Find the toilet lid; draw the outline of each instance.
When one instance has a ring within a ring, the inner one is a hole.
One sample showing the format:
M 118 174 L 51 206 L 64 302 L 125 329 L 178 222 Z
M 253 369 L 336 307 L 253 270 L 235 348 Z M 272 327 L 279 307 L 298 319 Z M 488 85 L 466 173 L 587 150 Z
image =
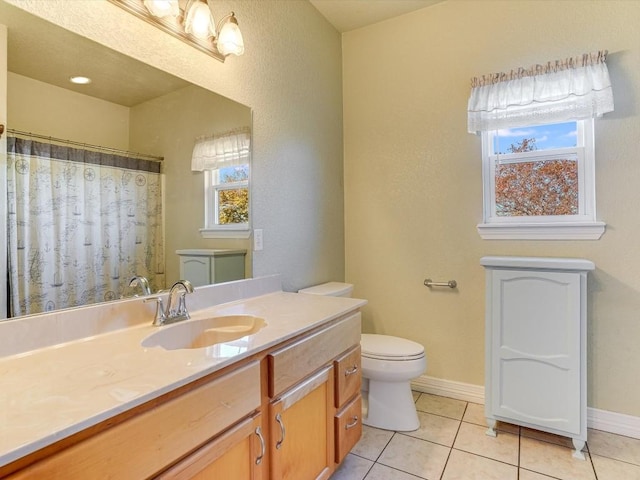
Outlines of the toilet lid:
M 372 358 L 384 359 L 409 360 L 424 356 L 424 348 L 421 344 L 402 338 L 387 335 L 369 334 L 361 334 L 361 347 L 362 355 Z

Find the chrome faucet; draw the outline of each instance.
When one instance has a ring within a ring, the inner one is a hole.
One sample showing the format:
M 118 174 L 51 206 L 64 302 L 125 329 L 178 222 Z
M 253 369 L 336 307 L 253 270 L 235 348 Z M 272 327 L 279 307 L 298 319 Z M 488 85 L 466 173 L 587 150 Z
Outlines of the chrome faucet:
M 134 288 L 139 285 L 141 289 L 144 296 L 147 296 L 151 294 L 151 290 L 150 285 L 146 277 L 142 276 L 134 276 L 129 283 L 129 288 Z
M 160 326 L 173 323 L 190 318 L 186 305 L 186 294 L 194 291 L 192 284 L 187 280 L 178 280 L 170 289 L 165 310 L 162 297 L 156 297 L 157 304 L 156 313 L 153 324 L 155 326 Z M 177 306 L 173 306 L 177 303 Z

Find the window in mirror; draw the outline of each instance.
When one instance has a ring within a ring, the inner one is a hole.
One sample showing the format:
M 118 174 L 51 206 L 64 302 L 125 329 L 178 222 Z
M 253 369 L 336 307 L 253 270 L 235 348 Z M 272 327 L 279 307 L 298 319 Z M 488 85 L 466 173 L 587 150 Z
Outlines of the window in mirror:
M 242 236 L 241 232 L 249 230 L 249 164 L 244 164 L 212 170 L 205 170 L 205 220 L 206 224 L 203 233 L 225 233 L 229 236 Z

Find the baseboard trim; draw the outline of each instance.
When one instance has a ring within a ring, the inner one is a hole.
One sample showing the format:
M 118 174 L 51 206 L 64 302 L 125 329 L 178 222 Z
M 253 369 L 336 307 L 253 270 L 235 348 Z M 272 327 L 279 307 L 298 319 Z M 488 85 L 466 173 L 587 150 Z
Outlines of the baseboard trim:
M 589 428 L 630 437 L 640 439 L 640 417 L 592 408 L 587 408 L 587 423 Z
M 416 391 L 438 395 L 474 403 L 484 404 L 484 387 L 482 386 L 448 380 L 444 380 L 424 375 L 412 381 L 412 389 Z
M 484 404 L 484 386 L 440 379 L 424 375 L 412 381 L 412 390 L 480 404 Z M 587 407 L 587 424 L 589 428 L 634 438 L 640 439 L 640 417 L 633 416 L 599 409 Z

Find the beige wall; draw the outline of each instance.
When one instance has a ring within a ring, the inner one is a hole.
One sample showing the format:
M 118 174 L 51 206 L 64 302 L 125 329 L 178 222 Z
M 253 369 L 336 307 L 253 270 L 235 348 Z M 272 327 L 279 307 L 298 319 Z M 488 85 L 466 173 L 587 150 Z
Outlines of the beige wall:
M 191 172 L 191 158 L 195 137 L 224 131 L 243 126 L 251 126 L 251 110 L 247 107 L 197 86 L 190 86 L 172 93 L 138 105 L 131 108 L 131 146 L 136 151 L 149 152 L 164 156 L 163 169 L 165 176 L 165 217 L 170 220 L 165 224 L 165 270 L 168 286 L 179 279 L 179 258 L 175 253 L 176 249 L 199 248 L 223 248 L 246 249 L 248 253 L 246 260 L 246 275 L 251 277 L 251 245 L 248 239 L 203 239 L 199 232 L 204 223 L 204 185 L 203 172 Z
M 588 403 L 591 407 L 640 416 L 640 320 L 640 226 L 637 209 L 640 193 L 640 112 L 640 1 L 534 1 L 450 0 L 392 20 L 343 35 L 346 238 L 346 278 L 355 284 L 355 294 L 370 300 L 364 315 L 364 330 L 408 337 L 426 346 L 429 376 L 480 385 L 484 383 L 484 272 L 478 261 L 483 255 L 524 255 L 581 257 L 594 261 L 598 270 L 590 277 L 588 331 Z M 466 109 L 471 77 L 598 50 L 609 49 L 608 62 L 617 110 L 595 122 L 598 218 L 607 223 L 607 231 L 600 241 L 482 241 L 475 228 L 482 220 L 481 139 L 466 132 Z M 459 290 L 427 289 L 422 284 L 426 276 L 436 280 L 458 280 Z
M 127 150 L 129 146 L 129 108 L 35 80 L 9 71 L 8 76 L 8 88 L 9 94 L 7 99 L 8 119 L 8 128 L 41 134 L 62 139 Z

